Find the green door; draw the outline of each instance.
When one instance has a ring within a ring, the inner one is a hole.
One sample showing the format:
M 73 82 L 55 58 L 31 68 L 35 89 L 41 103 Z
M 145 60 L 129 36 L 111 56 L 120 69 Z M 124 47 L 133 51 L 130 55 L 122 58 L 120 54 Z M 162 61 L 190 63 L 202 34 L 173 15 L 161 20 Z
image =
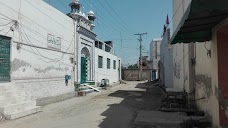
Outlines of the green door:
M 0 82 L 6 82 L 10 81 L 10 46 L 11 38 L 3 36 L 0 36 Z
M 86 83 L 87 79 L 87 61 L 86 57 L 81 57 L 81 84 Z

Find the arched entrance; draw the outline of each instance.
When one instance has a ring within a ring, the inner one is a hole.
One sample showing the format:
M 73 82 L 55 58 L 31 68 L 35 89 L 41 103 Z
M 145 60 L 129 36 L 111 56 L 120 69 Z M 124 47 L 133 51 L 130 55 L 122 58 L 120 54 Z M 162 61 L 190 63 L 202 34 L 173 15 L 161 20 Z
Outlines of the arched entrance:
M 81 84 L 86 83 L 90 76 L 90 54 L 88 48 L 84 47 L 81 51 Z

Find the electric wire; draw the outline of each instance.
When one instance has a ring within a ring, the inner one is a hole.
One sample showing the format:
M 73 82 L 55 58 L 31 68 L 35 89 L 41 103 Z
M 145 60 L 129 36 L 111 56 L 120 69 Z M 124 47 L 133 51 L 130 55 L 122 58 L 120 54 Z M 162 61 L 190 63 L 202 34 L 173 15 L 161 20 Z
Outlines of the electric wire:
M 20 34 L 20 36 L 22 36 L 28 41 L 26 42 L 33 46 L 33 48 L 37 51 L 37 55 L 38 54 L 42 57 L 51 61 L 47 61 L 41 60 L 47 63 L 55 62 L 55 63 L 60 61 L 64 58 L 62 57 L 67 53 L 62 53 L 62 56 L 59 58 L 55 58 L 55 59 L 47 57 L 41 54 L 37 48 L 35 47 L 34 46 L 34 45 L 25 32 L 23 28 L 24 27 L 20 27 L 24 33 L 25 34 L 22 33 L 20 29 L 18 29 L 18 31 Z M 31 47 L 30 47 L 33 52 L 36 53 Z M 68 49 L 71 47 L 72 43 L 71 44 Z M 73 43 L 73 40 L 72 41 Z
M 103 24 L 105 31 L 109 31 L 110 32 L 111 28 L 105 24 Z M 101 30 L 101 32 L 100 32 L 102 36 L 106 37 L 106 38 L 110 38 L 110 37 L 105 36 L 107 35 L 107 33 L 103 34 L 103 31 Z M 66 5 L 64 3 L 62 3 L 62 1 L 58 0 L 65 7 L 67 8 Z M 114 36 L 113 35 L 117 35 L 115 33 L 110 33 L 110 35 Z M 103 27 L 102 28 L 99 27 L 99 28 L 96 28 L 96 29 L 102 29 Z M 115 40 L 115 39 L 111 38 L 112 40 Z M 86 4 L 88 4 L 87 2 Z M 119 43 L 118 45 L 120 45 Z M 109 28 L 109 29 L 108 29 Z M 117 30 L 117 29 L 116 29 Z M 102 33 L 101 32 L 102 32 Z M 118 38 L 118 37 L 117 38 Z M 126 40 L 126 39 L 125 39 Z
M 22 14 L 19 14 L 22 16 L 34 23 L 42 28 L 50 33 L 53 33 L 51 31 L 39 24 L 30 18 L 29 18 L 26 16 Z M 0 1 L 1 4 L 7 7 L 13 11 L 17 13 L 19 13 L 19 12 L 12 8 L 1 2 Z M 0 12 L 0 15 L 2 15 L 8 18 L 9 19 L 14 20 L 6 16 Z M 60 32 L 59 34 L 61 34 Z M 72 23 L 73 25 L 73 22 Z
M 0 24 L 0 26 L 6 26 L 12 23 L 14 21 L 10 21 L 9 23 L 4 24 Z
M 112 7 L 107 1 L 108 0 L 104 0 L 109 7 L 110 9 L 111 7 L 111 9 L 114 13 L 122 22 L 124 24 L 123 27 L 126 27 L 127 26 L 129 28 L 125 28 L 127 29 L 134 33 L 135 33 L 134 30 L 129 29 L 133 27 L 129 27 L 130 26 L 126 23 L 125 22 L 116 12 Z M 126 26 L 124 26 L 124 25 L 125 25 Z
M 106 21 L 107 24 L 107 20 L 111 25 L 112 23 L 113 27 L 117 32 L 117 33 L 121 32 L 118 30 L 122 30 L 122 32 L 129 32 L 125 30 L 123 30 L 123 28 L 116 25 L 115 23 L 118 23 L 113 21 L 114 20 L 109 19 L 109 17 L 105 17 L 105 14 L 103 12 L 105 11 L 99 11 L 97 10 L 98 19 L 99 18 L 103 19 L 100 21 Z M 83 1 L 88 7 L 89 5 L 86 1 Z M 98 9 L 95 5 L 94 7 L 97 9 Z M 104 17 L 105 18 L 102 17 L 103 15 Z M 111 28 L 110 30 L 112 30 Z
M 43 27 L 29 18 L 22 14 L 22 16 L 28 19 L 34 23 L 35 23 L 39 26 L 48 31 L 48 30 Z M 15 10 L 11 8 L 13 11 L 18 12 L 16 11 Z M 117 46 L 116 44 L 115 46 Z M 0 3 L 1 3 L 1 2 L 0 1 Z
M 124 31 L 129 32 L 129 35 L 130 34 L 134 34 L 132 33 L 131 33 L 129 31 L 122 29 L 125 28 L 126 30 L 126 27 L 117 20 L 108 10 L 102 3 L 103 2 L 101 2 L 98 0 L 97 0 L 100 5 L 107 11 L 105 12 L 109 12 L 108 13 L 116 22 L 122 26 L 123 27 L 118 27 L 120 28 Z
M 27 30 L 35 35 L 40 37 L 44 39 L 45 41 L 47 39 L 46 36 L 37 31 L 33 30 L 32 28 L 25 25 L 26 24 L 19 23 L 21 26 Z M 32 38 L 37 41 L 41 43 L 46 45 L 46 43 L 41 42 L 37 39 L 33 38 L 35 37 L 29 36 L 28 37 Z M 61 50 L 62 48 L 66 50 L 68 49 L 67 46 L 65 46 L 61 44 Z M 72 42 L 73 41 L 69 42 L 68 41 L 61 38 L 61 40 L 64 40 L 65 42 L 72 43 Z
M 65 28 L 67 28 L 65 29 L 71 32 L 75 32 L 71 30 L 64 25 L 60 23 L 54 19 L 50 16 L 46 14 L 46 13 L 42 11 L 31 3 L 27 0 L 24 0 L 36 9 L 51 19 L 61 26 Z

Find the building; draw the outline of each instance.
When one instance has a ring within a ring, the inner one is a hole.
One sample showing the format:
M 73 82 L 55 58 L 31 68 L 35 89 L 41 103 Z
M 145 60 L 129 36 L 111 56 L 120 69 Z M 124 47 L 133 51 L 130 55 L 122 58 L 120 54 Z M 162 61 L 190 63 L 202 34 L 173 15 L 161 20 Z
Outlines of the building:
M 174 88 L 178 88 L 188 93 L 190 98 L 195 101 L 198 108 L 206 113 L 206 115 L 212 122 L 214 127 L 222 128 L 228 126 L 228 86 L 226 86 L 228 74 L 227 76 L 228 63 L 226 57 L 228 54 L 227 49 L 228 33 L 227 29 L 228 29 L 227 21 L 228 13 L 228 2 L 224 0 L 217 1 L 209 0 L 190 0 L 188 1 L 184 0 L 180 1 L 176 0 L 173 0 L 173 10 L 174 14 L 173 19 L 173 35 L 171 41 L 172 46 L 173 50 L 173 59 L 174 73 L 173 82 Z
M 111 41 L 103 42 L 98 40 L 96 41 L 95 42 L 95 79 L 96 83 L 100 83 L 102 79 L 108 79 L 110 84 L 113 85 L 118 84 L 120 79 L 121 79 L 121 59 L 114 54 L 114 51 L 113 44 Z
M 153 69 L 154 72 L 152 73 L 154 77 L 154 79 L 152 80 L 158 79 L 159 76 L 158 71 L 159 73 L 158 68 L 159 70 L 158 65 L 158 64 L 160 60 L 160 47 L 162 39 L 158 38 L 155 38 L 155 40 L 154 38 L 150 44 L 150 68 Z
M 94 66 L 95 60 L 95 44 L 96 34 L 92 31 L 95 26 L 93 22 L 96 18 L 93 11 L 91 9 L 88 13 L 87 17 L 86 14 L 80 10 L 80 6 L 79 0 L 74 0 L 70 5 L 71 9 L 72 9 L 71 13 L 67 14 L 70 17 L 74 20 L 74 27 L 76 30 L 75 39 L 77 43 L 76 42 L 75 49 L 75 82 L 79 84 L 83 84 L 87 82 L 88 81 L 94 81 L 95 79 L 95 64 Z
M 168 27 L 164 33 L 163 39 L 162 39 L 160 47 L 160 56 L 159 69 L 160 79 L 161 85 L 166 87 L 167 88 L 173 88 L 173 77 L 172 77 L 174 73 L 173 70 L 173 50 L 170 44 L 170 30 Z
M 0 53 L 1 57 L 0 64 L 0 113 L 2 113 L 9 119 L 13 119 L 40 111 L 40 106 L 70 98 L 75 96 L 75 85 L 87 83 L 98 83 L 103 78 L 107 78 L 100 72 L 97 73 L 98 69 L 96 65 L 98 62 L 98 57 L 99 53 L 95 46 L 96 35 L 93 31 L 94 26 L 93 22 L 96 18 L 93 12 L 89 11 L 87 15 L 80 11 L 80 5 L 79 0 L 73 0 L 70 4 L 72 11 L 66 15 L 49 5 L 43 1 L 13 0 L 4 0 L 0 2 L 0 39 Z M 112 53 L 104 52 L 113 62 L 116 61 L 116 68 L 108 79 L 110 79 L 111 84 L 119 82 L 120 74 L 119 68 L 121 64 L 121 60 Z M 111 70 L 105 68 L 103 72 L 107 73 Z

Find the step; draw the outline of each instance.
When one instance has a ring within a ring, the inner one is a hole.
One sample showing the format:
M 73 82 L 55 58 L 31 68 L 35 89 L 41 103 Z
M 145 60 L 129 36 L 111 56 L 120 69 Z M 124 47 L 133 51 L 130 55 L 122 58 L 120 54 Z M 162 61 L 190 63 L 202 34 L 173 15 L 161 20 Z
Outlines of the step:
M 10 120 L 15 119 L 26 116 L 37 113 L 42 111 L 40 106 L 34 106 L 36 107 L 25 109 L 27 110 L 20 111 L 13 113 L 3 115 L 6 117 L 6 119 Z
M 10 98 L 0 99 L 0 106 L 5 106 L 13 104 L 16 104 L 24 102 L 31 100 L 32 100 L 32 98 L 27 96 L 19 96 L 21 97 L 16 97 Z
M 25 92 L 24 91 L 20 91 L 16 90 L 15 91 L 11 91 L 1 92 L 0 95 L 0 99 L 4 99 L 16 97 L 23 96 L 25 96 Z
M 11 113 L 15 113 L 13 112 L 17 113 L 15 112 L 26 110 L 28 108 L 35 107 L 36 105 L 36 101 L 34 100 L 30 101 L 29 101 L 21 103 L 10 105 L 4 106 L 0 106 L 0 112 L 4 114 Z

